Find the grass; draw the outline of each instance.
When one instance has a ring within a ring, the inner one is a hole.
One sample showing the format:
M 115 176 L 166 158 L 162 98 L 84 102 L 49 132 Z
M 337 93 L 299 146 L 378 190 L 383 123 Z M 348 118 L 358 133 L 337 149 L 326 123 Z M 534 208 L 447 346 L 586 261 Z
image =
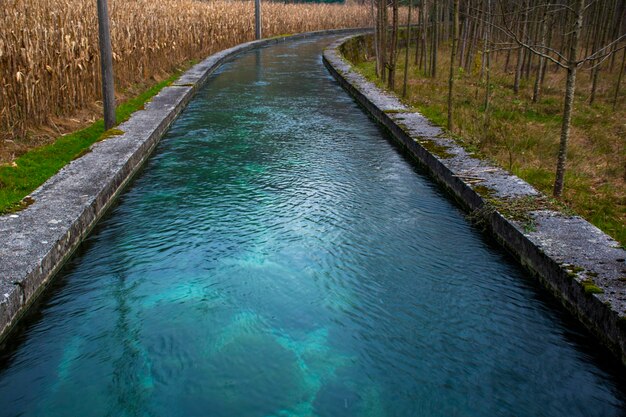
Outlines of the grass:
M 513 75 L 501 71 L 503 56 L 495 60 L 491 76 L 491 106 L 486 112 L 483 104 L 485 85 L 479 78 L 478 70 L 457 75 L 455 86 L 455 130 L 453 135 L 466 149 L 494 162 L 530 183 L 546 195 L 552 195 L 561 121 L 564 74 L 548 69 L 542 97 L 536 104 L 531 101 L 533 79 L 522 82 L 522 89 L 517 97 L 512 91 Z M 590 81 L 587 72 L 582 72 L 579 76 L 565 182 L 565 191 L 560 203 L 566 205 L 624 245 L 626 241 L 626 136 L 626 108 L 623 97 L 614 112 L 611 103 L 615 75 L 605 70 L 595 105 L 589 105 L 587 101 Z M 426 76 L 410 62 L 409 71 L 408 93 L 404 103 L 419 110 L 424 116 L 440 126 L 447 125 L 447 82 L 449 59 L 447 49 L 443 47 L 440 54 L 438 76 L 434 79 Z M 357 70 L 380 87 L 386 88 L 375 74 L 375 62 L 358 60 L 353 63 Z M 404 67 L 404 49 L 399 54 L 395 93 L 400 96 Z
M 105 132 L 103 120 L 99 120 L 88 127 L 60 137 L 52 143 L 29 151 L 16 159 L 13 163 L 0 166 L 0 214 L 5 214 L 23 209 L 34 201 L 30 198 L 24 198 L 71 161 L 89 152 L 89 147 L 97 141 L 107 139 L 123 133 L 120 129 L 111 129 Z M 154 85 L 140 94 L 119 105 L 116 110 L 116 116 L 118 123 L 126 121 L 132 113 L 143 108 L 144 104 L 154 96 L 163 88 L 169 85 L 178 78 L 181 72 L 180 71 L 170 77 Z

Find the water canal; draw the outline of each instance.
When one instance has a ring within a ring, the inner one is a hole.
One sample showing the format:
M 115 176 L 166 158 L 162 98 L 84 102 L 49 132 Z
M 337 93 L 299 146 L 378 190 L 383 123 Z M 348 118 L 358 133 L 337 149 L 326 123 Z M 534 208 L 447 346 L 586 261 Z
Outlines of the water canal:
M 251 52 L 221 67 L 172 127 L 143 171 L 62 272 L 17 336 L 18 342 L 3 352 L 0 374 L 0 416 L 363 416 L 611 416 L 625 413 L 622 368 L 552 301 L 522 269 L 466 221 L 461 211 L 385 138 L 384 134 L 334 81 L 321 64 L 321 52 L 328 39 L 287 43 Z

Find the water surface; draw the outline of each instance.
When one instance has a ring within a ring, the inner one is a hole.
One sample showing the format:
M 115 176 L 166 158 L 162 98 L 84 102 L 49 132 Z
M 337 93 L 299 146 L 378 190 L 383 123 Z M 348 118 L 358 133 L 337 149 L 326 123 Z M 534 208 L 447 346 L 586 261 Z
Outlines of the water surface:
M 624 414 L 624 388 L 620 365 L 590 339 L 506 254 L 469 225 L 458 208 L 387 140 L 384 134 L 333 81 L 321 64 L 320 52 L 330 39 L 287 43 L 244 54 L 214 75 L 173 126 L 146 167 L 69 264 L 19 335 L 20 342 L 4 352 L 0 374 L 0 416 L 364 416 L 608 416 Z

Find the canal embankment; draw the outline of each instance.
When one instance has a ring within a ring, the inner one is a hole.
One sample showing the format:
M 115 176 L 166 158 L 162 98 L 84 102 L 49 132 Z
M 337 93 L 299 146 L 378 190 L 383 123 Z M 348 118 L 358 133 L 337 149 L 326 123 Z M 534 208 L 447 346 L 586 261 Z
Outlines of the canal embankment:
M 360 37 L 348 37 L 334 43 L 324 53 L 324 63 L 343 88 L 348 91 L 367 112 L 390 132 L 392 137 L 466 208 L 471 219 L 484 227 L 531 272 L 540 280 L 547 289 L 601 341 L 626 363 L 626 252 L 617 242 L 581 217 L 561 212 L 545 202 L 549 200 L 525 181 L 464 149 L 445 131 L 417 112 L 403 104 L 395 95 L 382 90 L 359 74 L 343 56 L 364 53 L 365 44 Z

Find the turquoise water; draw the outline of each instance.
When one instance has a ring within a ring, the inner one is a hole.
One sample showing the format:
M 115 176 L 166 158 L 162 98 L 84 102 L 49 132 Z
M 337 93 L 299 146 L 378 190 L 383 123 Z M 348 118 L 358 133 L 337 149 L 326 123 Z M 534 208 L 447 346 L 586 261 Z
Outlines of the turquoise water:
M 18 342 L 3 352 L 0 371 L 0 415 L 5 416 L 417 416 L 611 416 L 624 414 L 624 383 L 621 366 L 600 347 L 504 253 L 470 225 L 456 206 L 386 140 L 384 134 L 335 83 L 321 64 L 320 52 L 329 40 L 286 43 L 243 55 L 215 74 L 169 131 L 145 169 L 62 272 L 17 336 Z

